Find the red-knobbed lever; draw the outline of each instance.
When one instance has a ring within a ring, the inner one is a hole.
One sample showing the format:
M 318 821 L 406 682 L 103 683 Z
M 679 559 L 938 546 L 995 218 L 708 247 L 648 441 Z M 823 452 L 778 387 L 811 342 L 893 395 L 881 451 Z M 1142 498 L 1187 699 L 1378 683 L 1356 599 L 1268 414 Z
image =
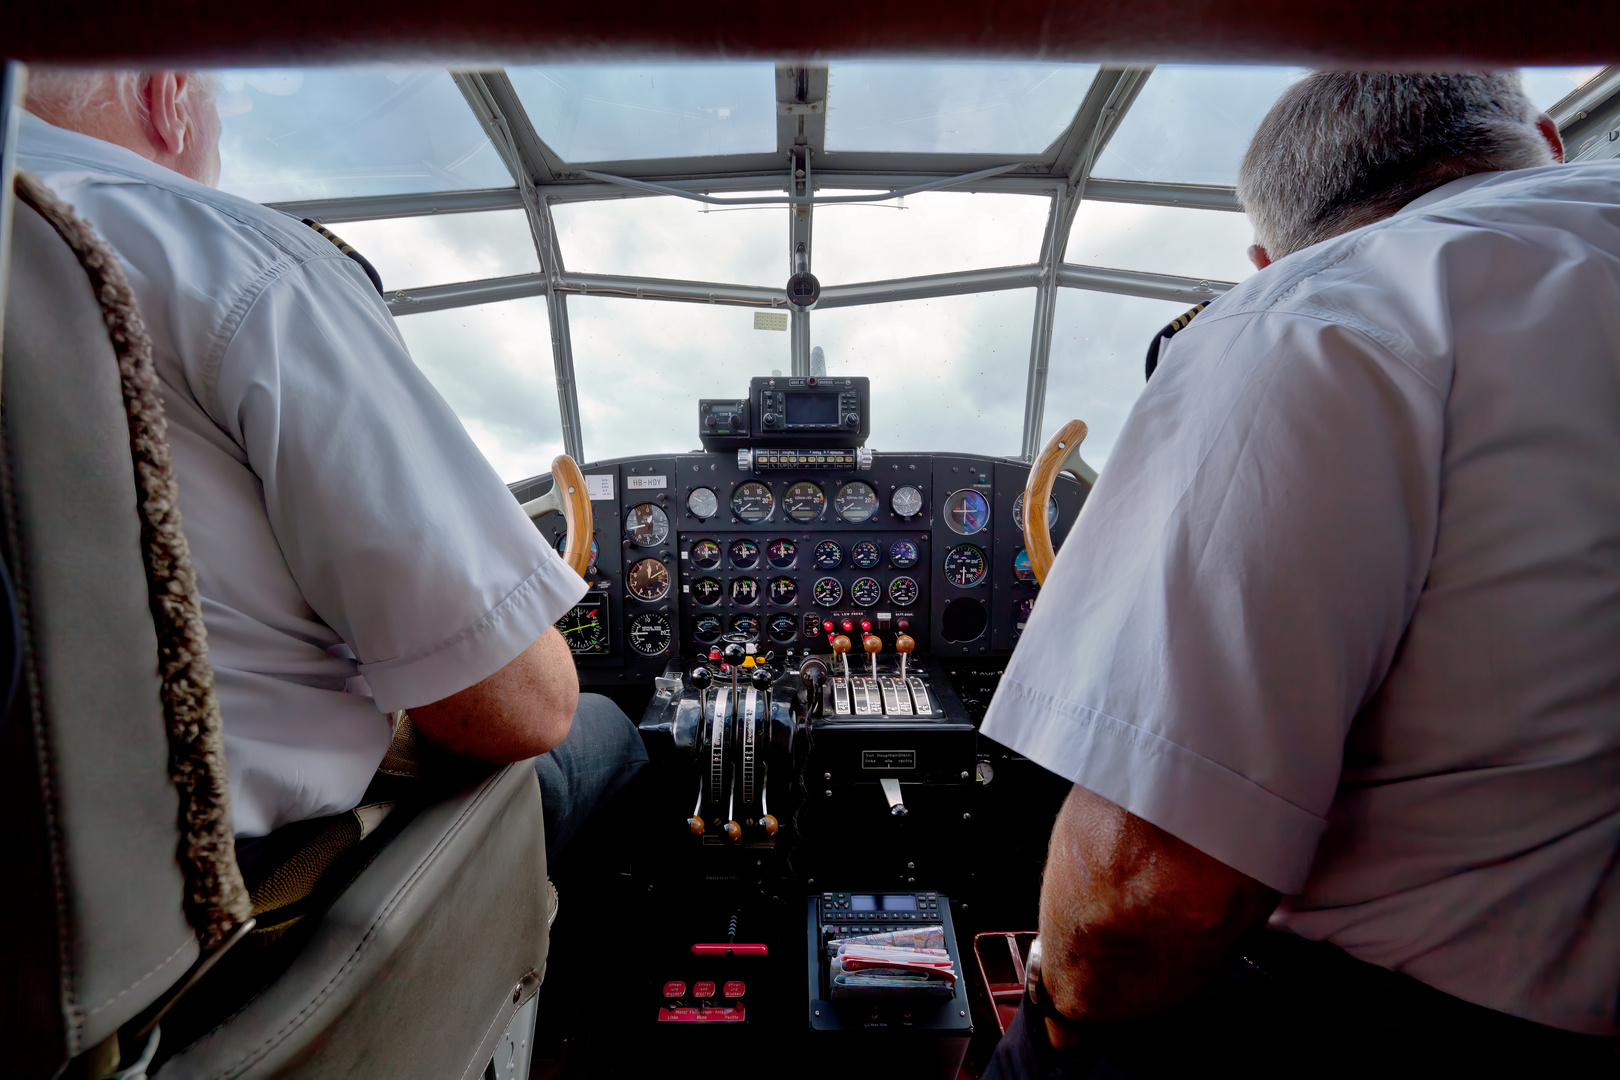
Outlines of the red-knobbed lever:
M 691 946 L 691 954 L 699 956 L 743 957 L 748 956 L 763 957 L 768 955 L 768 947 L 764 944 L 722 943 L 698 943 Z

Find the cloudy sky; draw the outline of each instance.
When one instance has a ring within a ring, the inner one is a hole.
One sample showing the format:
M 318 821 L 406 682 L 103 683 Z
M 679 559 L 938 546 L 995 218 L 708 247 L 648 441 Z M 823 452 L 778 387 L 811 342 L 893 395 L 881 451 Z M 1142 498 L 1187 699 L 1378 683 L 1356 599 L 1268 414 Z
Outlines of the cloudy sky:
M 444 70 L 362 68 L 227 71 L 221 96 L 223 188 L 262 201 L 510 186 L 511 179 Z M 810 325 L 832 373 L 865 374 L 874 382 L 874 448 L 1018 453 L 1035 297 L 1027 290 L 815 311 Z M 751 310 L 586 296 L 568 299 L 586 457 L 594 459 L 695 447 L 696 400 L 741 395 L 750 376 L 790 368 L 788 334 L 754 329 Z M 771 150 L 776 142 L 771 64 L 564 66 L 508 69 L 538 131 L 565 159 L 583 161 Z M 846 63 L 831 65 L 828 99 L 829 150 L 1039 152 L 1064 128 L 1095 72 L 1093 65 Z M 536 298 L 399 318 L 413 355 L 503 477 L 510 481 L 543 472 L 562 445 L 545 302 Z M 1038 258 L 1048 201 L 1024 196 L 938 192 L 891 203 L 820 207 L 814 218 L 813 267 L 825 285 L 1028 263 Z M 721 209 L 673 198 L 634 198 L 554 207 L 565 264 L 580 271 L 780 286 L 789 274 L 788 223 L 782 208 Z M 1231 184 L 1248 137 L 1272 101 L 1300 72 L 1292 68 L 1159 67 L 1093 170 L 1100 177 Z M 1185 308 L 1175 303 L 1063 289 L 1057 311 L 1046 413 L 1046 431 L 1077 415 L 1091 426 L 1085 456 L 1101 467 L 1143 383 L 1142 358 L 1152 334 Z M 1085 202 L 1064 252 L 1068 262 L 1236 281 L 1251 271 L 1243 253 L 1251 238 L 1245 217 L 1231 213 Z M 334 230 L 370 258 L 391 290 L 532 272 L 539 268 L 523 213 L 503 211 L 340 224 Z M 1527 70 L 1526 89 L 1545 108 L 1598 69 Z

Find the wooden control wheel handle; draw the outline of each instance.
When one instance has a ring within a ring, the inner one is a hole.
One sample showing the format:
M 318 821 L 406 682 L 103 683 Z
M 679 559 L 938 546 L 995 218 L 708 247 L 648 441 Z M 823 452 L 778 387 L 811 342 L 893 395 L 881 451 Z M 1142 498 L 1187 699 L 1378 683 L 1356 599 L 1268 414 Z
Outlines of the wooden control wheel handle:
M 583 576 L 591 564 L 591 550 L 594 534 L 594 520 L 584 478 L 577 464 L 567 455 L 558 455 L 551 465 L 553 484 L 547 493 L 523 505 L 524 512 L 533 520 L 550 513 L 560 513 L 564 519 L 566 534 L 566 545 L 563 555 L 564 560 L 575 573 Z
M 1080 456 L 1079 448 L 1088 431 L 1086 424 L 1077 419 L 1064 424 L 1047 443 L 1031 467 L 1023 499 L 1023 531 L 1032 571 L 1038 583 L 1044 583 L 1055 557 L 1048 517 L 1048 506 L 1058 472 L 1067 471 L 1089 489 L 1096 482 L 1097 474 Z
M 739 840 L 741 836 L 741 826 L 735 821 L 727 821 L 724 826 L 724 830 L 725 834 L 730 841 L 735 842 Z

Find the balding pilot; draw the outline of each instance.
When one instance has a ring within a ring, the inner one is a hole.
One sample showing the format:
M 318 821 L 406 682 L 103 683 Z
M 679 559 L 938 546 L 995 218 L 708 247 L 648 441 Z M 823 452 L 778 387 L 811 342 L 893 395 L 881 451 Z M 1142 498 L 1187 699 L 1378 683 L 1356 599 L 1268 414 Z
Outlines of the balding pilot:
M 1052 573 L 990 710 L 984 732 L 1076 783 L 1053 829 L 1041 905 L 1039 975 L 988 1076 L 1614 1076 L 1620 939 L 1620 160 L 1565 164 L 1556 125 L 1529 105 L 1516 74 L 1409 75 L 1317 73 L 1292 86 L 1260 125 L 1243 164 L 1238 192 L 1256 230 L 1255 275 L 1212 304 L 1168 343 Z
M 552 623 L 585 592 L 585 584 L 545 543 L 442 399 L 415 366 L 378 292 L 356 261 L 296 219 L 217 190 L 219 126 L 210 78 L 192 73 L 43 70 L 33 74 L 19 142 L 20 162 L 92 223 L 122 259 L 153 340 L 187 537 L 194 561 L 224 726 L 237 846 L 246 868 L 264 855 L 264 837 L 289 824 L 345 812 L 358 804 L 391 742 L 389 714 L 407 708 L 419 732 L 456 754 L 488 763 L 538 758 L 550 853 L 556 856 L 592 810 L 624 786 L 647 759 L 633 724 L 606 698 L 580 694 L 571 655 Z

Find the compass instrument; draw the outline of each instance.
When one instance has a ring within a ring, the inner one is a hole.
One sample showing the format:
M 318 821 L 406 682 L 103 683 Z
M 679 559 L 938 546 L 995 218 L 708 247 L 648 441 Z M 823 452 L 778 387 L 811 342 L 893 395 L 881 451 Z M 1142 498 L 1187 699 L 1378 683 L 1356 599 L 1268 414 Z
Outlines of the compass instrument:
M 706 519 L 714 516 L 719 511 L 719 504 L 718 497 L 712 489 L 705 487 L 701 487 L 691 490 L 687 500 L 687 509 L 695 518 Z
M 757 565 L 761 549 L 758 542 L 747 538 L 742 538 L 732 542 L 729 548 L 729 555 L 732 565 L 739 568 L 751 568 Z
M 890 506 L 893 513 L 898 517 L 904 519 L 914 518 L 922 512 L 924 503 L 921 491 L 915 487 L 907 485 L 895 489 L 890 498 Z
M 827 500 L 824 491 L 814 483 L 806 482 L 799 482 L 792 485 L 783 497 L 782 505 L 787 516 L 796 522 L 805 523 L 819 521 L 824 514 Z
M 666 540 L 669 530 L 668 517 L 663 509 L 652 503 L 642 503 L 630 509 L 626 515 L 626 534 L 639 547 L 652 547 L 661 544 Z
M 968 588 L 978 585 L 984 578 L 987 568 L 985 552 L 980 548 L 972 544 L 959 544 L 949 550 L 944 561 L 944 572 L 947 580 L 959 588 Z
M 879 508 L 879 502 L 875 490 L 868 484 L 862 481 L 852 481 L 840 487 L 835 498 L 835 507 L 841 519 L 850 523 L 859 524 L 870 520 Z
M 638 653 L 645 656 L 656 656 L 667 652 L 673 639 L 669 615 L 664 612 L 645 612 L 632 617 L 629 625 L 628 636 L 631 647 Z
M 834 569 L 842 565 L 844 554 L 842 546 L 834 540 L 824 540 L 817 544 L 813 552 L 813 561 L 818 568 L 825 569 Z
M 690 561 L 696 569 L 709 570 L 717 568 L 721 562 L 722 552 L 719 544 L 712 540 L 705 539 L 698 541 L 692 545 L 690 552 Z
M 626 577 L 626 588 L 636 598 L 645 602 L 653 602 L 661 599 L 668 593 L 670 580 L 668 569 L 661 560 L 654 558 L 645 558 L 633 563 Z
M 606 604 L 600 601 L 576 604 L 557 621 L 555 626 L 573 653 L 579 655 L 605 655 L 611 651 L 606 623 Z
M 975 490 L 965 489 L 953 493 L 947 500 L 945 506 L 945 521 L 948 528 L 960 535 L 973 535 L 985 529 L 989 522 L 990 514 L 988 503 L 982 494 Z
M 793 567 L 796 561 L 797 545 L 795 541 L 787 538 L 778 538 L 770 541 L 766 546 L 766 556 L 771 566 L 780 569 L 788 569 Z
M 745 522 L 754 523 L 765 521 L 772 514 L 774 499 L 769 485 L 756 481 L 747 481 L 737 486 L 734 490 L 731 501 L 731 508 L 736 517 Z
M 837 579 L 830 577 L 823 577 L 815 582 L 812 592 L 815 602 L 819 605 L 825 607 L 834 607 L 843 599 L 843 587 Z

